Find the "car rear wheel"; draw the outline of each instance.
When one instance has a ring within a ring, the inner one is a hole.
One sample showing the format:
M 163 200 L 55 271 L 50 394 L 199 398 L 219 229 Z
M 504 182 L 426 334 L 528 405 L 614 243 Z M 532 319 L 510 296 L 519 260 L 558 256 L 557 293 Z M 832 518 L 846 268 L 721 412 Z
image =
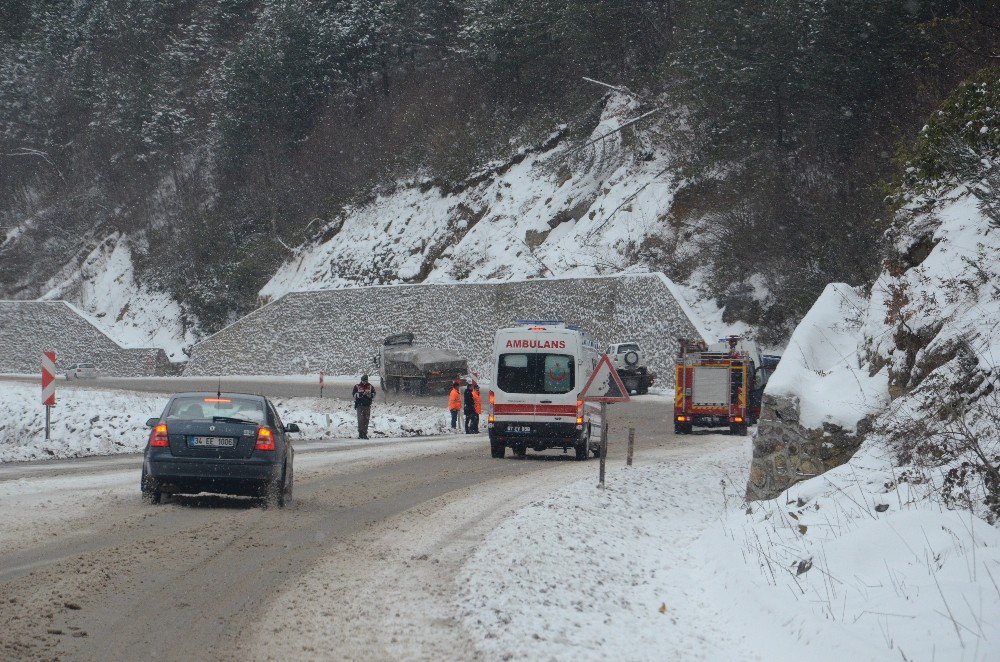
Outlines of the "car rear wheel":
M 154 478 L 147 475 L 144 468 L 141 475 L 141 481 L 140 485 L 142 494 L 143 501 L 149 504 L 157 504 L 161 502 L 162 498 L 162 492 L 160 488 L 159 481 Z
M 275 506 L 281 508 L 285 508 L 286 504 L 290 504 L 292 496 L 292 481 L 290 476 L 286 485 L 286 468 L 282 469 L 282 479 L 269 484 L 266 490 L 264 501 L 265 508 Z
M 526 454 L 527 448 L 523 445 L 515 445 L 517 446 L 512 446 L 512 450 L 515 456 L 523 458 Z

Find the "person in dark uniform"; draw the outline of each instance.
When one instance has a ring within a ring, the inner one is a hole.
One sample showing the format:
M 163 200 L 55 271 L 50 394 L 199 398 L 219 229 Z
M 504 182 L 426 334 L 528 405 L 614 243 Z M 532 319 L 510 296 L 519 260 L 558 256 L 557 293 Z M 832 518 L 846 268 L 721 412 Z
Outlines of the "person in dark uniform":
M 479 432 L 479 414 L 481 410 L 480 400 L 478 390 L 478 386 L 475 381 L 470 381 L 464 392 L 463 399 L 463 406 L 465 417 L 465 430 L 466 434 L 475 434 Z
M 373 385 L 369 384 L 369 378 L 367 374 L 363 374 L 359 383 L 353 387 L 352 393 L 354 400 L 354 404 L 357 414 L 359 439 L 368 439 L 368 430 L 371 410 L 371 406 L 375 398 L 376 391 Z

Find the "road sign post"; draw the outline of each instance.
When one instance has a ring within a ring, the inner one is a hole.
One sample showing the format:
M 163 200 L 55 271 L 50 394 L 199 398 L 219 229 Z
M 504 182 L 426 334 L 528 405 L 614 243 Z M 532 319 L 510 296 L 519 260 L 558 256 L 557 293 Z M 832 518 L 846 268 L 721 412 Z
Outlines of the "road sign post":
M 51 407 L 56 404 L 55 387 L 55 369 L 56 356 L 55 352 L 50 351 L 43 352 L 41 362 L 41 371 L 42 403 L 46 408 L 45 437 L 46 440 L 50 439 L 51 411 Z
M 601 432 L 599 481 L 598 488 L 603 489 L 605 484 L 605 471 L 609 425 L 608 423 L 607 404 L 612 403 L 629 401 L 628 391 L 607 355 L 603 355 L 583 389 L 580 396 L 581 401 L 597 402 L 601 403 Z
M 319 396 L 322 400 L 323 397 L 324 383 L 324 372 L 320 370 L 319 375 Z
M 635 437 L 635 427 L 628 427 L 628 437 L 627 460 L 627 466 L 632 466 L 633 462 L 634 445 Z

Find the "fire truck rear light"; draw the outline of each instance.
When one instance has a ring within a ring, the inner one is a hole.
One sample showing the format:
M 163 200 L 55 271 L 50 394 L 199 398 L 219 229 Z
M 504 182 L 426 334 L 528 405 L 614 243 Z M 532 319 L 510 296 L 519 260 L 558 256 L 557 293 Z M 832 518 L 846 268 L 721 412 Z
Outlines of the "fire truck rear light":
M 737 423 L 741 423 L 743 422 L 743 418 L 741 417 L 734 417 L 733 420 L 733 422 Z
M 687 419 L 687 417 L 685 416 L 677 416 L 676 419 L 679 422 L 685 422 Z
M 154 427 L 150 437 L 149 444 L 152 447 L 169 447 L 169 441 L 167 425 L 164 423 L 160 423 Z

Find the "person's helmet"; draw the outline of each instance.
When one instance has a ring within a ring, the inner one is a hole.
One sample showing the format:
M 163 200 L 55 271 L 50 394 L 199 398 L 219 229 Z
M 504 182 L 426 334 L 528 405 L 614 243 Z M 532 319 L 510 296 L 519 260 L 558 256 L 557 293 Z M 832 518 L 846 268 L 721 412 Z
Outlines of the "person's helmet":
M 361 383 L 367 383 L 369 379 L 369 378 L 368 374 L 363 374 L 361 377 Z

